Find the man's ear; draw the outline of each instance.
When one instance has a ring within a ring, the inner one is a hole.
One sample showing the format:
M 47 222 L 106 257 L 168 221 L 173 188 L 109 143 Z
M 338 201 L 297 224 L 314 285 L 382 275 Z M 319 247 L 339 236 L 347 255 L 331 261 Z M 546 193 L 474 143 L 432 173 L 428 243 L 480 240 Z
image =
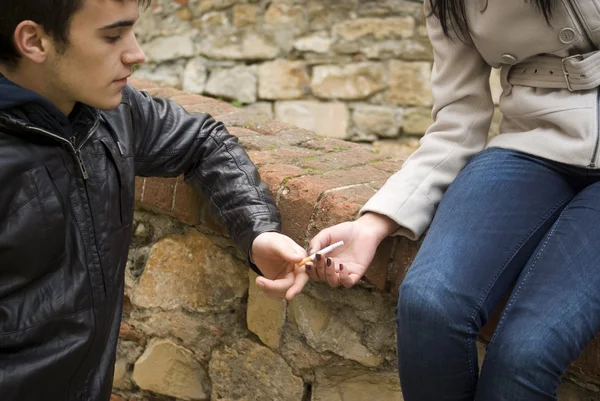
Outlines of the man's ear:
M 43 63 L 47 58 L 49 53 L 54 45 L 54 41 L 46 33 L 42 26 L 30 20 L 20 22 L 14 32 L 14 39 L 16 47 L 21 56 L 30 60 L 38 64 Z

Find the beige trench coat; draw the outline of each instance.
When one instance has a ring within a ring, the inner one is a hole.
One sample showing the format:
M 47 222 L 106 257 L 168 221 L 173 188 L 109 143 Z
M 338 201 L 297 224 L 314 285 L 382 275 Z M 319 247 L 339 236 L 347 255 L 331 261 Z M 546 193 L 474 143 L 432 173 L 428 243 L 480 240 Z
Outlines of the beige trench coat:
M 595 168 L 599 166 L 598 85 L 600 81 L 600 60 L 594 60 L 583 73 L 564 75 L 562 65 L 588 56 L 564 58 L 581 54 L 588 55 L 600 46 L 600 0 L 559 0 L 550 27 L 537 8 L 524 0 L 466 0 L 470 36 L 465 40 L 450 40 L 444 36 L 439 21 L 434 17 L 427 18 L 427 29 L 434 51 L 434 64 L 432 74 L 432 90 L 434 99 L 433 116 L 434 121 L 421 141 L 421 146 L 370 200 L 361 210 L 361 214 L 370 211 L 386 215 L 402 226 L 398 233 L 412 239 L 418 239 L 429 225 L 443 193 L 472 156 L 487 147 L 497 147 L 518 150 L 568 164 Z M 501 68 L 503 92 L 499 106 L 503 116 L 499 134 L 488 143 L 488 134 L 494 109 L 489 83 L 490 68 Z M 587 78 L 598 78 L 598 82 L 592 82 L 591 89 L 569 90 L 566 81 Z M 553 55 L 539 60 L 539 55 Z

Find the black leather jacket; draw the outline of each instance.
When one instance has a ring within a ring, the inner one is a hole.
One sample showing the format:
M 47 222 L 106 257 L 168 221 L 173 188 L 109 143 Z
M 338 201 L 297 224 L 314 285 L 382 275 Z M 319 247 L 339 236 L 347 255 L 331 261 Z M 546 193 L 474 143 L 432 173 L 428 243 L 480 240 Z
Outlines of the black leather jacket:
M 247 255 L 255 236 L 263 232 L 280 230 L 280 216 L 270 194 L 247 155 L 221 123 L 204 114 L 191 116 L 173 102 L 151 97 L 126 86 L 121 106 L 111 111 L 100 111 L 79 104 L 69 120 L 55 116 L 39 104 L 31 103 L 0 112 L 0 401 L 72 400 L 105 401 L 110 399 L 124 288 L 124 272 L 130 241 L 134 208 L 134 176 L 177 176 L 185 172 L 186 180 L 206 194 L 230 232 L 232 240 Z

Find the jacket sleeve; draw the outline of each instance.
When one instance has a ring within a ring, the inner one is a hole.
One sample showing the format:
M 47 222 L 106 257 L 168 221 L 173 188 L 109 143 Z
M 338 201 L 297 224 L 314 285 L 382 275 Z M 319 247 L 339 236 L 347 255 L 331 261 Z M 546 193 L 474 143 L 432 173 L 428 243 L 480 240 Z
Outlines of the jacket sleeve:
M 190 115 L 180 106 L 169 100 L 151 97 L 146 93 L 127 87 L 128 102 L 131 108 L 132 122 L 134 133 L 134 155 L 136 175 L 145 176 L 174 177 L 185 173 L 185 181 L 200 190 L 209 200 L 213 214 L 222 221 L 229 231 L 230 236 L 237 247 L 248 257 L 253 240 L 261 233 L 270 231 L 281 232 L 280 215 L 268 188 L 261 180 L 257 169 L 235 137 L 229 134 L 223 124 L 206 114 Z M 251 262 L 251 267 L 260 274 Z
M 390 217 L 402 227 L 394 235 L 403 235 L 413 240 L 418 239 L 430 224 L 436 209 L 446 189 L 474 154 L 484 149 L 494 110 L 489 81 L 491 68 L 484 60 L 468 37 L 461 40 L 455 37 L 449 39 L 444 35 L 439 19 L 430 15 L 427 19 L 427 31 L 433 47 L 434 61 L 432 75 L 432 91 L 434 102 L 432 113 L 433 122 L 422 139 L 420 146 L 406 161 L 401 170 L 391 176 L 383 187 L 365 204 L 359 213 L 374 212 Z

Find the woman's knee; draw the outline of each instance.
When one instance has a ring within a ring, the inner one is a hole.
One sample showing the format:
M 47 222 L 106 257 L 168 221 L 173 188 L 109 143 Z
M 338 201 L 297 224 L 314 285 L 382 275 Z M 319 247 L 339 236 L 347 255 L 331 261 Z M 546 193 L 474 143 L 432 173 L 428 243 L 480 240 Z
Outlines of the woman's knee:
M 465 322 L 470 312 L 467 304 L 459 299 L 451 288 L 451 284 L 430 275 L 409 274 L 399 288 L 399 293 L 397 309 L 397 318 L 398 326 L 406 325 L 412 329 L 437 330 L 441 328 L 447 328 L 460 321 Z

